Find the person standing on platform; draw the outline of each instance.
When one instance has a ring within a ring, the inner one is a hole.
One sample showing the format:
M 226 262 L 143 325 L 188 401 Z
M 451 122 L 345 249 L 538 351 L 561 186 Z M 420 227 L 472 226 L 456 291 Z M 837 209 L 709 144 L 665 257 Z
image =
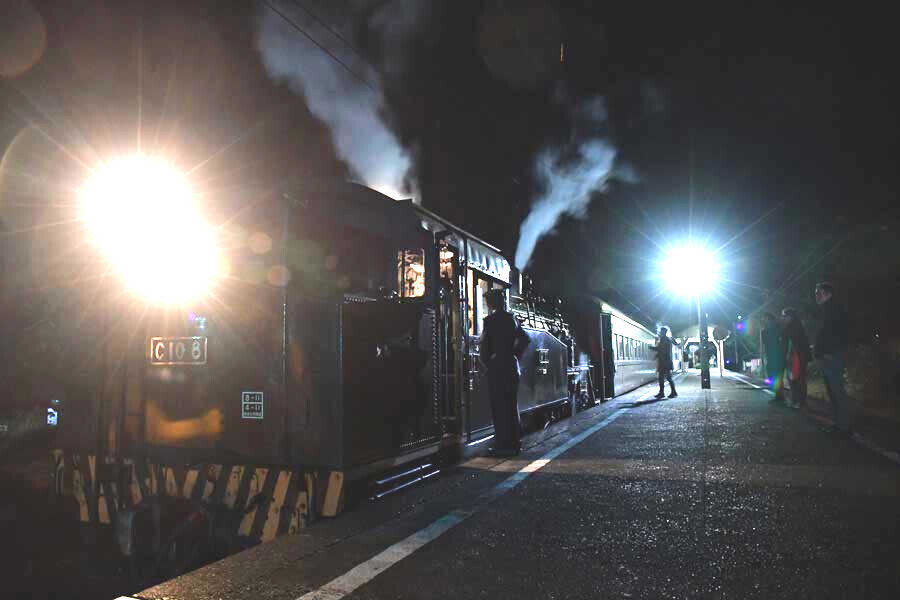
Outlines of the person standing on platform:
M 659 340 L 656 346 L 652 346 L 651 349 L 656 352 L 657 369 L 658 373 L 659 391 L 655 398 L 660 399 L 665 398 L 664 389 L 665 381 L 668 381 L 670 388 L 669 398 L 674 398 L 678 396 L 672 376 L 673 364 L 672 356 L 673 342 L 668 336 L 668 327 L 661 327 L 659 331 Z
M 520 452 L 520 425 L 517 398 L 519 379 L 519 371 L 518 360 L 530 342 L 528 336 L 514 317 L 505 307 L 505 291 L 495 289 L 486 293 L 486 301 L 492 313 L 485 318 L 480 343 L 480 356 L 487 369 L 489 391 L 495 432 L 493 454 L 499 456 L 514 456 Z
M 784 337 L 787 347 L 787 370 L 790 374 L 791 390 L 791 402 L 792 408 L 805 408 L 807 391 L 807 365 L 812 359 L 808 336 L 796 310 L 792 308 L 785 308 L 782 312 Z
M 849 337 L 849 328 L 847 315 L 843 308 L 837 304 L 833 296 L 833 287 L 829 282 L 816 284 L 815 298 L 822 311 L 822 327 L 815 339 L 814 354 L 822 373 L 832 406 L 834 424 L 828 432 L 847 436 L 851 435 L 849 407 L 849 398 L 846 392 L 844 380 L 844 364 Z
M 762 334 L 763 352 L 765 357 L 766 381 L 774 393 L 773 402 L 784 403 L 784 379 L 786 351 L 782 332 L 774 316 L 770 313 L 762 313 L 762 320 L 763 327 Z

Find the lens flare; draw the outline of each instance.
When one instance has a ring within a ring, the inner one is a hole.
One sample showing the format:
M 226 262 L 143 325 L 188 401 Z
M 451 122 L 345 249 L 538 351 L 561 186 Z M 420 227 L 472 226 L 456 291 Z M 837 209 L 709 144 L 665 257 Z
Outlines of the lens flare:
M 92 239 L 104 253 L 128 288 L 150 301 L 168 303 L 177 303 L 193 300 L 206 293 L 219 273 L 222 261 L 218 254 L 212 229 L 197 211 L 188 181 L 173 166 L 159 159 L 138 155 L 119 159 L 96 171 L 81 191 L 82 216 Z
M 667 251 L 661 266 L 663 278 L 668 288 L 680 296 L 694 296 L 706 294 L 714 290 L 720 267 L 712 251 L 694 246 L 686 246 Z

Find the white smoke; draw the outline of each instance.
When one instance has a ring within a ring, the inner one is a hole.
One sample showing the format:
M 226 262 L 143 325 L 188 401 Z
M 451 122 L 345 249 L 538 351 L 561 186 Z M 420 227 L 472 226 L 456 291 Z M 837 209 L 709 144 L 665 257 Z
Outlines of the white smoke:
M 522 223 L 515 258 L 515 266 L 521 270 L 527 266 L 538 241 L 552 230 L 563 214 L 579 217 L 584 217 L 593 192 L 602 189 L 613 168 L 616 152 L 610 144 L 599 136 L 593 136 L 585 141 L 575 144 L 575 148 L 556 148 L 544 150 L 538 155 L 535 167 L 542 194 L 534 203 L 530 213 Z M 600 99 L 584 104 L 576 110 L 576 118 L 597 126 L 606 121 L 605 104 Z
M 348 164 L 356 177 L 370 187 L 395 198 L 409 197 L 412 192 L 410 173 L 412 162 L 410 155 L 383 120 L 384 96 L 378 73 L 346 47 L 342 48 L 329 31 L 298 11 L 282 10 L 284 14 L 342 61 L 347 67 L 341 65 L 270 8 L 263 7 L 259 20 L 257 43 L 265 66 L 271 78 L 287 82 L 291 89 L 303 96 L 311 113 L 328 125 L 337 152 Z

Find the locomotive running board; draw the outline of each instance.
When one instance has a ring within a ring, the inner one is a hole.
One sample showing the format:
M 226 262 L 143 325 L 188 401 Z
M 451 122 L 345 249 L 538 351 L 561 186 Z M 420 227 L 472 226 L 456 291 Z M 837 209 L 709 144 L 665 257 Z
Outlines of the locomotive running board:
M 442 443 L 438 441 L 408 453 L 393 457 L 387 458 L 362 465 L 351 469 L 345 472 L 346 481 L 355 481 L 373 476 L 390 470 L 394 468 L 435 454 L 439 452 Z

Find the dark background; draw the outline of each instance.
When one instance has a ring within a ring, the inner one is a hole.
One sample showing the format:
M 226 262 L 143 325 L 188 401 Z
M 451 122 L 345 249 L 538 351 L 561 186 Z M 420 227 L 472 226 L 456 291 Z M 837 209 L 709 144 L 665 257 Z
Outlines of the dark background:
M 292 19 L 311 9 L 344 40 L 319 29 L 318 42 L 343 57 L 350 42 L 380 77 L 385 96 L 384 116 L 413 157 L 422 204 L 514 255 L 521 223 L 541 191 L 533 166 L 539 153 L 601 135 L 618 149 L 616 174 L 605 189 L 594 194 L 584 219 L 566 217 L 538 245 L 528 269 L 543 293 L 558 295 L 588 292 L 602 296 L 647 324 L 667 323 L 677 331 L 697 321 L 690 300 L 674 298 L 663 284 L 658 265 L 666 249 L 693 239 L 716 251 L 723 275 L 706 304 L 714 324 L 792 304 L 815 327 L 814 282 L 830 278 L 852 311 L 854 341 L 865 345 L 847 376 L 896 406 L 900 341 L 900 233 L 895 27 L 892 15 L 849 4 L 811 12 L 782 6 L 541 0 L 420 0 L 428 9 L 399 56 L 387 51 L 372 24 L 378 14 L 419 0 L 286 0 L 278 3 Z M 93 165 L 139 149 L 168 157 L 190 172 L 192 186 L 218 221 L 287 180 L 306 182 L 355 176 L 335 155 L 329 130 L 308 112 L 302 98 L 268 76 L 256 47 L 255 32 L 263 2 L 229 0 L 5 0 L 0 3 L 0 278 L 0 376 L 4 391 L 0 416 L 31 415 L 38 434 L 16 452 L 0 449 L 0 525 L 15 528 L 0 562 L 4 582 L 57 591 L 57 596 L 112 597 L 128 590 L 114 578 L 97 577 L 77 558 L 81 548 L 74 522 L 45 508 L 48 477 L 46 449 L 53 444 L 39 428 L 48 397 L 74 407 L 94 395 L 106 290 L 89 273 L 73 197 Z M 609 120 L 585 124 L 572 117 L 579 104 L 596 97 L 605 98 Z M 755 335 L 747 335 L 741 354 L 746 357 Z
M 621 175 L 593 197 L 585 219 L 566 218 L 538 246 L 529 269 L 546 293 L 592 292 L 607 297 L 646 322 L 687 326 L 695 316 L 688 300 L 673 298 L 661 283 L 657 265 L 665 249 L 693 237 L 717 252 L 724 274 L 708 304 L 713 321 L 731 322 L 736 315 L 791 304 L 811 312 L 813 283 L 828 277 L 854 311 L 859 339 L 896 334 L 898 289 L 897 122 L 891 19 L 885 13 L 820 8 L 813 12 L 781 7 L 571 1 L 433 1 L 400 64 L 383 50 L 370 26 L 373 15 L 392 2 L 360 1 L 341 3 L 300 0 L 280 3 L 289 16 L 305 7 L 317 12 L 384 75 L 385 117 L 414 156 L 422 204 L 514 254 L 519 225 L 539 192 L 532 163 L 540 150 L 600 132 L 616 146 Z M 41 182 L 42 194 L 32 193 L 34 203 L 67 196 L 87 171 L 78 165 L 137 148 L 139 129 L 141 148 L 173 155 L 192 172 L 200 191 L 211 203 L 219 194 L 250 194 L 290 177 L 313 179 L 352 175 L 334 155 L 327 129 L 307 112 L 302 99 L 267 76 L 254 43 L 255 21 L 265 5 L 255 2 L 36 1 L 11 3 L 1 33 L 0 147 L 5 154 L 0 190 L 27 170 Z M 579 101 L 600 95 L 606 99 L 610 120 L 585 132 L 570 117 Z M 334 38 L 319 41 L 333 48 L 345 43 Z

